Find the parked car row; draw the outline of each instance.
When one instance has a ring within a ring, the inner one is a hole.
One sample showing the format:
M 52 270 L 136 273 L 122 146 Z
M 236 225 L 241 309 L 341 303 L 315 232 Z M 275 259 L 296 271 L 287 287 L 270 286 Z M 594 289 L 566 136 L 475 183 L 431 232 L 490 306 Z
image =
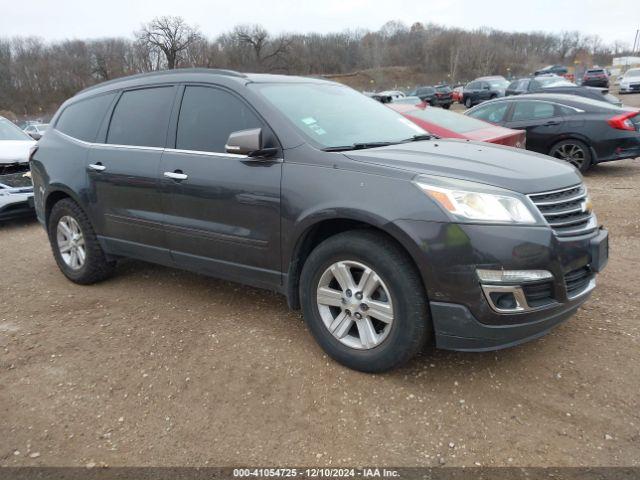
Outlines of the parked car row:
M 554 75 L 539 76 L 515 80 L 510 83 L 506 91 L 506 96 L 530 93 L 558 93 L 576 95 L 602 101 L 606 101 L 615 105 L 621 106 L 622 104 L 618 98 L 608 93 L 607 89 L 582 86 L 578 86 L 562 77 Z

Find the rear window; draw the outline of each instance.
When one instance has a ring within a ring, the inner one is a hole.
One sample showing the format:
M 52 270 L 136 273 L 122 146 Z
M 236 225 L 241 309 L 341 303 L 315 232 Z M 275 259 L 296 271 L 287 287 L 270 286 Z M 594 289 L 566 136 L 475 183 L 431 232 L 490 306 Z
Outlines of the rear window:
M 55 128 L 65 134 L 78 139 L 88 142 L 93 142 L 96 138 L 100 126 L 108 109 L 116 94 L 112 93 L 79 101 L 68 106 L 64 110 L 56 123 Z M 39 125 L 38 129 L 43 129 Z
M 544 102 L 530 101 L 525 101 L 521 102 L 517 102 L 515 105 L 512 116 L 512 121 L 529 120 L 535 120 L 549 118 L 553 117 L 555 114 L 555 108 L 553 104 Z
M 502 122 L 509 106 L 509 103 L 502 101 L 500 102 L 494 102 L 477 107 L 468 113 L 469 116 L 495 124 Z
M 586 73 L 591 74 L 601 74 L 605 73 L 603 69 L 590 69 L 586 71 L 588 72 Z
M 423 109 L 415 109 L 406 113 L 411 116 L 461 134 L 471 131 L 489 127 L 491 126 L 482 121 L 443 109 L 431 107 L 427 107 Z
M 451 92 L 451 88 L 449 86 L 445 85 L 443 86 L 438 86 L 436 87 L 436 91 L 440 93 L 447 93 Z
M 107 138 L 107 143 L 112 144 L 155 147 L 163 147 L 165 143 L 168 123 L 174 97 L 174 87 L 156 87 L 123 92 L 114 110 L 111 121 Z

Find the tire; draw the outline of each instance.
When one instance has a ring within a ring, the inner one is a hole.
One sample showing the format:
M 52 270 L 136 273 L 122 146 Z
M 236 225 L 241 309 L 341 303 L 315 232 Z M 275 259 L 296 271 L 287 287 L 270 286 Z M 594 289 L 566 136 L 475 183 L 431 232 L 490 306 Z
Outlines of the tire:
M 433 99 L 429 101 L 429 105 L 432 107 L 435 107 L 436 105 L 435 99 L 434 101 Z
M 448 108 L 449 110 L 452 104 L 450 103 L 446 103 L 448 104 L 443 104 L 442 107 L 443 108 L 448 110 Z
M 559 142 L 552 146 L 549 152 L 550 156 L 566 161 L 571 164 L 584 174 L 591 166 L 593 160 L 590 148 L 582 141 L 574 139 L 568 139 Z
M 50 214 L 47 228 L 49 239 L 55 260 L 63 274 L 70 280 L 79 284 L 92 284 L 108 278 L 113 272 L 116 263 L 107 259 L 98 241 L 92 226 L 86 214 L 75 201 L 67 198 L 59 201 L 54 205 Z M 80 250 L 84 250 L 84 260 L 80 261 L 82 257 Z M 75 262 L 73 255 L 75 251 Z
M 393 241 L 384 235 L 371 231 L 361 230 L 341 233 L 327 239 L 314 249 L 303 266 L 300 283 L 300 296 L 305 322 L 318 343 L 331 358 L 352 369 L 372 373 L 382 372 L 398 367 L 416 355 L 431 337 L 432 329 L 425 290 L 418 272 L 410 257 Z M 345 271 L 343 267 L 348 271 L 355 293 L 342 288 L 333 272 Z M 323 297 L 335 303 L 331 306 L 320 303 L 319 294 L 328 291 L 333 295 Z M 368 268 L 374 273 L 368 278 L 380 281 L 364 282 L 365 274 L 357 275 Z M 389 317 L 382 323 L 379 319 L 390 313 Z M 366 287 L 358 291 L 359 281 Z M 329 326 L 334 327 L 335 335 L 329 330 Z
M 472 102 L 470 97 L 467 97 L 464 102 L 465 107 L 467 108 L 471 108 L 472 106 Z

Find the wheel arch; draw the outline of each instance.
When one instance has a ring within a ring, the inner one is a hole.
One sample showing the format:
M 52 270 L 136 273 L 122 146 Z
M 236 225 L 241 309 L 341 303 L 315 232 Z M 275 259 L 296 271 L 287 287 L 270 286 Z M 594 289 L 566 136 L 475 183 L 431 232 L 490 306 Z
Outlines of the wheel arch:
M 44 218 L 45 226 L 48 226 L 48 223 L 51 211 L 54 205 L 62 199 L 69 198 L 76 202 L 82 209 L 81 203 L 77 195 L 70 189 L 63 185 L 52 185 L 45 195 L 43 204 L 44 210 Z
M 357 230 L 361 229 L 378 232 L 394 241 L 410 258 L 419 274 L 424 286 L 425 280 L 423 273 L 420 269 L 418 260 L 419 248 L 413 241 L 410 235 L 393 223 L 364 212 L 351 212 L 329 218 L 317 217 L 300 225 L 296 232 L 290 245 L 290 255 L 285 261 L 286 274 L 284 282 L 285 293 L 290 307 L 296 310 L 300 308 L 299 287 L 300 275 L 305 262 L 309 255 L 320 243 L 334 235 L 347 231 Z
M 586 136 L 578 132 L 572 132 L 560 135 L 559 135 L 551 140 L 547 145 L 547 150 L 546 154 L 549 155 L 554 147 L 559 143 L 563 141 L 572 140 L 576 140 L 581 142 L 585 144 L 589 149 L 592 157 L 590 162 L 593 164 L 597 163 L 598 157 L 595 149 L 592 144 L 591 140 Z

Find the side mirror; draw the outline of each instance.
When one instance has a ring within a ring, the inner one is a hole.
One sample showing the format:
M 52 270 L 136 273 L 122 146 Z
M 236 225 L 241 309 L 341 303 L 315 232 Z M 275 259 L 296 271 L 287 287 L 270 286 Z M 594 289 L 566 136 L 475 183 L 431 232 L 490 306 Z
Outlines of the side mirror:
M 41 139 L 42 135 L 36 132 L 32 132 L 28 134 L 35 140 L 37 141 Z
M 233 132 L 230 134 L 226 143 L 225 149 L 227 153 L 246 155 L 250 157 L 266 157 L 274 155 L 278 150 L 275 148 L 263 148 L 262 133 L 262 128 L 256 128 L 254 129 L 244 130 Z
M 488 85 L 486 85 L 482 88 L 485 90 L 490 90 L 490 86 Z

